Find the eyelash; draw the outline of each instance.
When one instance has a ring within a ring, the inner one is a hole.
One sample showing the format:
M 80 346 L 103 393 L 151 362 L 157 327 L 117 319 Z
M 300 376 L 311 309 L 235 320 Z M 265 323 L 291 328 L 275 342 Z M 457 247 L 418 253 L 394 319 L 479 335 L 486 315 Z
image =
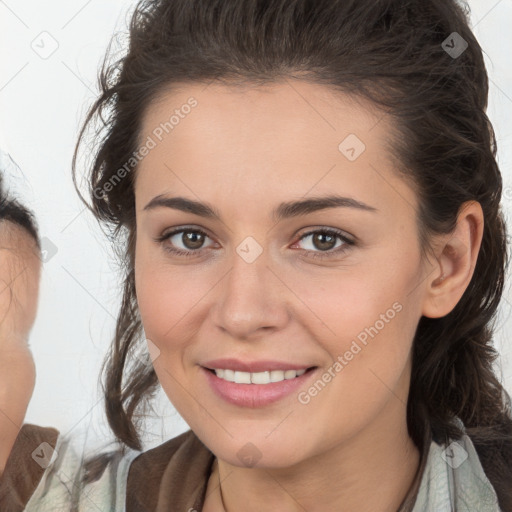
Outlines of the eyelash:
M 343 241 L 345 245 L 337 248 L 326 251 L 316 251 L 304 250 L 304 252 L 309 253 L 308 257 L 323 259 L 333 257 L 334 255 L 338 256 L 347 251 L 350 247 L 355 245 L 355 242 L 344 236 L 342 232 L 332 228 L 327 229 L 325 228 L 307 232 L 300 237 L 298 242 L 311 235 L 319 233 L 329 235 L 334 235 Z M 202 252 L 204 248 L 187 251 L 170 247 L 163 243 L 176 234 L 188 232 L 197 233 L 209 238 L 208 234 L 198 228 L 179 228 L 156 238 L 155 241 L 161 244 L 164 250 L 174 255 L 186 257 L 193 257 Z

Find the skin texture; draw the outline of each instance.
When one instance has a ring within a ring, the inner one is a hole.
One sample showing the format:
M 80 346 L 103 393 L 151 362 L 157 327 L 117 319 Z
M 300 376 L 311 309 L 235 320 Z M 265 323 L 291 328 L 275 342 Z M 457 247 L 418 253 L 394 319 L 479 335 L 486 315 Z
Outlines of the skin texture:
M 35 242 L 23 229 L 6 221 L 0 221 L 0 474 L 2 473 L 13 445 L 24 420 L 27 408 L 35 386 L 36 370 L 32 354 L 27 343 L 36 315 L 37 308 L 41 267 Z
M 474 201 L 463 205 L 455 233 L 434 239 L 435 258 L 421 259 L 415 214 L 418 203 L 414 192 L 395 171 L 385 145 L 392 122 L 366 102 L 356 102 L 321 85 L 291 79 L 268 86 L 245 88 L 213 84 L 190 84 L 166 93 L 147 110 L 142 124 L 141 142 L 193 96 L 199 104 L 140 161 L 135 184 L 137 231 L 135 267 L 137 296 L 146 337 L 161 351 L 152 363 L 165 393 L 196 434 L 219 459 L 211 477 L 204 511 L 234 510 L 257 511 L 396 511 L 413 481 L 419 462 L 419 452 L 407 433 L 406 412 L 413 338 L 420 316 L 443 317 L 453 309 L 469 284 L 482 238 L 483 217 L 480 205 Z M 226 403 L 212 392 L 199 365 L 216 357 L 234 357 L 244 360 L 270 359 L 317 367 L 321 376 L 349 349 L 359 333 L 372 326 L 397 303 L 402 307 L 361 349 L 308 404 L 299 403 L 296 392 L 270 406 L 251 409 Z M 349 208 L 330 208 L 275 223 L 269 214 L 278 203 L 334 193 L 354 198 L 379 210 L 375 213 Z M 222 222 L 164 207 L 144 212 L 144 206 L 158 194 L 207 202 L 220 211 Z M 328 250 L 314 236 L 300 237 L 320 228 L 337 229 L 356 242 L 341 254 L 334 251 L 345 243 L 337 237 Z M 178 227 L 206 230 L 203 246 L 183 239 L 183 232 L 161 243 L 154 239 Z M 355 134 L 367 148 L 352 162 L 337 147 L 350 134 Z M 264 251 L 250 264 L 235 249 L 250 235 Z M 236 454 L 250 441 L 260 455 L 254 467 L 245 467 Z M 188 258 L 164 251 L 173 246 L 179 249 L 199 252 Z M 312 258 L 312 253 L 333 254 L 325 259 Z

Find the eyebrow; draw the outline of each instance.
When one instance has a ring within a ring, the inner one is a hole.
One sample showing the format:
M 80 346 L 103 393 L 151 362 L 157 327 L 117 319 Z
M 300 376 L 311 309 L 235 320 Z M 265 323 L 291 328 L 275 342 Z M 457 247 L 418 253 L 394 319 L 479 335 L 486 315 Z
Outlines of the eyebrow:
M 352 208 L 364 211 L 377 212 L 378 209 L 352 198 L 335 195 L 331 195 L 323 197 L 314 197 L 306 199 L 280 203 L 272 212 L 272 219 L 276 222 L 286 219 L 295 217 L 330 208 L 344 207 L 345 208 Z M 206 218 L 215 219 L 221 221 L 221 214 L 211 205 L 182 197 L 169 197 L 162 195 L 158 195 L 149 202 L 142 210 L 147 211 L 162 207 L 174 209 L 193 214 Z

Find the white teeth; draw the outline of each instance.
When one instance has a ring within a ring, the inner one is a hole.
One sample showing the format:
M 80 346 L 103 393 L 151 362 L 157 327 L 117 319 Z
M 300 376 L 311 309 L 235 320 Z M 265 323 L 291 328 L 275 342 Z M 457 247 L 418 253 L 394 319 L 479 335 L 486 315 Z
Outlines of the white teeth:
M 234 382 L 240 384 L 250 384 L 251 382 L 251 374 L 246 372 L 236 371 L 235 370 Z
M 250 379 L 251 383 L 256 384 L 266 384 L 270 382 L 269 371 L 263 371 L 265 372 L 252 373 L 248 373 L 246 374 L 250 376 Z
M 231 370 L 227 369 L 225 369 L 224 371 L 223 369 L 223 374 L 222 378 L 223 378 L 228 381 L 233 382 L 234 382 L 235 378 L 235 372 Z
M 292 370 L 288 370 L 284 372 L 284 378 L 287 379 L 296 378 L 294 377 L 299 376 L 303 374 L 306 370 L 304 369 L 302 370 L 297 370 L 299 371 Z
M 241 384 L 266 384 L 291 379 L 303 375 L 306 371 L 305 369 L 297 370 L 288 370 L 284 371 L 278 370 L 251 373 L 249 372 L 235 371 L 227 369 L 215 369 L 216 376 L 225 380 Z
M 270 371 L 270 382 L 278 382 L 284 380 L 284 371 L 276 370 L 274 371 Z

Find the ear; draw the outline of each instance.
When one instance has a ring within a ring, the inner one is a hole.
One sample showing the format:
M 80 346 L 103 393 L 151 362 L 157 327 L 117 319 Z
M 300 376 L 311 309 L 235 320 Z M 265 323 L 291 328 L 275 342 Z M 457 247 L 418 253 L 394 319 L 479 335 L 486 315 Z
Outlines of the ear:
M 484 222 L 483 212 L 480 203 L 473 201 L 467 201 L 460 208 L 457 221 L 457 225 L 453 232 L 440 238 L 436 250 L 436 262 L 427 279 L 422 314 L 427 317 L 434 318 L 442 317 L 450 313 L 459 301 L 467 288 L 473 275 L 483 236 Z

